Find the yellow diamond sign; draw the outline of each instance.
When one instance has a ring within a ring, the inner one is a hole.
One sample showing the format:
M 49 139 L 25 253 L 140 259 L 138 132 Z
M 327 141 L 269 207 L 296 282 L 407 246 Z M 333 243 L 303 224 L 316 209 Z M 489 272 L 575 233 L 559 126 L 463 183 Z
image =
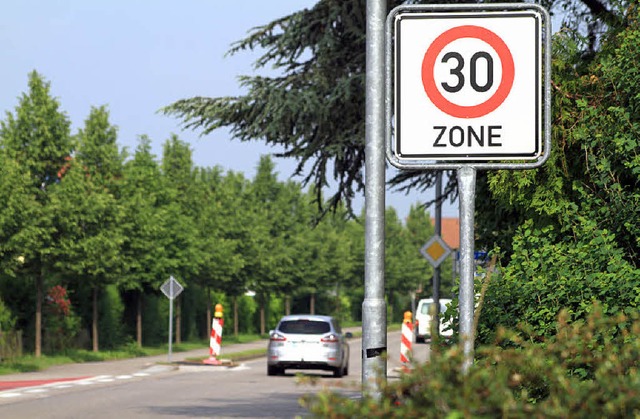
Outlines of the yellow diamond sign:
M 420 250 L 421 254 L 431 263 L 434 268 L 437 268 L 451 252 L 451 250 L 441 237 L 438 235 L 434 235 Z

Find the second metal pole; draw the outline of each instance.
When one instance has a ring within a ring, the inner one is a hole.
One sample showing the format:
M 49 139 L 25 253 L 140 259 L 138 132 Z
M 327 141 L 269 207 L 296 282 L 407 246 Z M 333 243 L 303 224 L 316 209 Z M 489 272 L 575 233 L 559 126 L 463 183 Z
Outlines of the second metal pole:
M 442 171 L 438 171 L 436 175 L 436 191 L 435 196 L 436 200 L 435 207 L 435 235 L 442 238 Z M 441 272 L 440 264 L 434 268 L 433 281 L 433 300 L 435 308 L 435 325 L 434 329 L 439 335 L 440 329 L 440 294 Z
M 472 362 L 474 342 L 473 329 L 474 307 L 474 276 L 475 272 L 474 253 L 474 223 L 476 176 L 476 168 L 466 166 L 458 169 L 458 182 L 460 201 L 460 268 L 460 276 L 459 307 L 460 313 L 460 337 L 462 341 L 465 359 L 462 371 L 466 372 Z

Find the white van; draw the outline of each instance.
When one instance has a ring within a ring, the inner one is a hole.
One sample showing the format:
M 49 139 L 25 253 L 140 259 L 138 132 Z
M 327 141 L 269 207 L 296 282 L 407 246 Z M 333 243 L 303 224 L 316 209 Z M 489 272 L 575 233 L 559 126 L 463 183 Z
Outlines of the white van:
M 434 303 L 432 298 L 428 298 L 419 300 L 416 311 L 415 318 L 415 325 L 414 330 L 416 342 L 424 342 L 426 338 L 431 336 L 431 315 L 433 303 Z M 451 337 L 453 333 L 451 325 L 440 320 L 439 329 L 440 336 L 447 338 Z M 439 300 L 440 306 L 440 319 L 442 319 L 442 315 L 446 310 L 448 305 L 451 304 L 451 299 L 440 298 Z

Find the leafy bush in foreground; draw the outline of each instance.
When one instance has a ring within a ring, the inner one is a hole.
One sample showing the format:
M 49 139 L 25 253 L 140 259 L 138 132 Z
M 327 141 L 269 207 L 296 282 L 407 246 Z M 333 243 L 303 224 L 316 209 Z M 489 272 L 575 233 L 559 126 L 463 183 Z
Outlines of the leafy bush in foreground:
M 498 341 L 495 345 L 479 347 L 475 352 L 476 359 L 465 375 L 461 372 L 463 357 L 461 346 L 440 349 L 434 344 L 430 362 L 415 365 L 412 371 L 399 379 L 380 384 L 381 395 L 377 398 L 366 394 L 358 401 L 326 390 L 303 401 L 311 413 L 319 417 L 344 418 L 374 417 L 421 418 L 519 418 L 523 417 L 544 418 L 625 418 L 640 417 L 640 376 L 637 371 L 640 363 L 640 320 L 622 314 L 610 317 L 603 316 L 601 309 L 597 304 L 586 320 L 569 324 L 567 312 L 560 313 L 556 335 L 546 339 L 528 334 L 525 327 L 518 333 L 502 329 L 497 333 Z

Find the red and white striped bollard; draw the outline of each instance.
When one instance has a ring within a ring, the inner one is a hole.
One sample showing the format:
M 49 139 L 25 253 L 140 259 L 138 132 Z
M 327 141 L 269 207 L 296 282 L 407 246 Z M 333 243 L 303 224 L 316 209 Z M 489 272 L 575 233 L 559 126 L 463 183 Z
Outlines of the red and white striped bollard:
M 221 304 L 216 304 L 215 309 L 214 318 L 212 322 L 212 328 L 210 340 L 210 346 L 209 351 L 210 355 L 208 359 L 203 360 L 203 363 L 211 365 L 220 365 L 223 363 L 217 358 L 220 356 L 221 350 L 222 332 L 224 323 L 223 314 L 223 309 Z
M 409 310 L 404 313 L 404 318 L 402 326 L 401 347 L 400 362 L 401 360 L 403 370 L 407 371 L 409 368 L 410 359 L 412 355 L 412 343 L 414 339 L 413 325 L 412 320 L 412 314 Z

